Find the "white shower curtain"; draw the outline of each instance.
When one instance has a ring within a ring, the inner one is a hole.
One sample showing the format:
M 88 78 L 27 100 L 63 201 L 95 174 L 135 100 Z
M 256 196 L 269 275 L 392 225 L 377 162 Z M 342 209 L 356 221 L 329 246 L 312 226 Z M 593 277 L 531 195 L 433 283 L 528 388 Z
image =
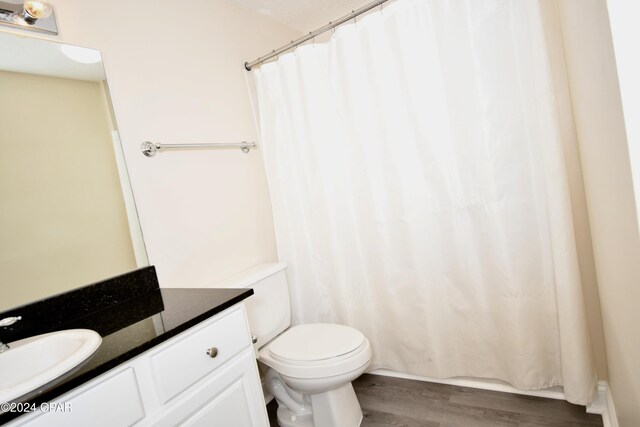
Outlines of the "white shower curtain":
M 566 174 L 538 1 L 503 0 L 399 0 L 384 9 L 337 30 L 328 43 L 307 45 L 253 71 L 260 131 L 273 206 L 279 258 L 288 263 L 295 323 L 336 322 L 359 328 L 370 340 L 375 351 L 372 366 L 432 377 L 468 376 L 501 379 L 521 389 L 539 389 L 562 384 L 568 401 L 585 404 L 592 400 L 596 380 L 585 318 Z

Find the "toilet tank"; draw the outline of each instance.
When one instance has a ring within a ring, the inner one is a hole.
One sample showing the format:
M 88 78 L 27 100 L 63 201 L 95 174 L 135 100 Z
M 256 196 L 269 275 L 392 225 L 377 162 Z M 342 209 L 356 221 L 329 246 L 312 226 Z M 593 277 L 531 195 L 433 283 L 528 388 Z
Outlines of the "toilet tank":
M 254 345 L 256 351 L 289 327 L 291 323 L 291 311 L 288 285 L 286 275 L 286 263 L 265 263 L 246 270 L 211 286 L 217 288 L 252 288 L 255 294 L 244 300 L 251 332 L 258 340 Z

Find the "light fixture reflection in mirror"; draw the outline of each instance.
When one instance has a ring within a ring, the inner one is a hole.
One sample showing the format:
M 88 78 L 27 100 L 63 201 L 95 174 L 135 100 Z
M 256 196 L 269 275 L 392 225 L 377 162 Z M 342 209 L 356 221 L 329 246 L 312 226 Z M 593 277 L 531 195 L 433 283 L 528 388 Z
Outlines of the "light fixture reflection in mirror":
M 31 24 L 35 23 L 38 19 L 47 18 L 52 14 L 52 9 L 51 5 L 47 2 L 38 0 L 25 0 L 23 8 L 23 17 L 27 23 Z
M 76 62 L 84 64 L 92 64 L 97 63 L 101 61 L 101 56 L 99 51 L 92 49 L 85 48 L 78 46 L 62 44 L 60 47 L 63 54 L 67 57 L 71 59 Z
M 57 27 L 52 6 L 48 1 L 40 0 L 26 0 L 17 2 L 16 0 L 0 0 L 0 24 L 31 30 L 50 33 L 57 34 Z

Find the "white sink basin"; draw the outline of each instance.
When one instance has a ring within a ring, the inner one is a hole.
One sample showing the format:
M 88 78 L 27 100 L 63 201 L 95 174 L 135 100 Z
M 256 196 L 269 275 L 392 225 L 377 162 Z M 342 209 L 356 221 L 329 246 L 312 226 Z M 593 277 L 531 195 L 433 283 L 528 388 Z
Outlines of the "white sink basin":
M 101 336 L 94 331 L 82 329 L 75 329 L 56 332 L 40 335 L 9 343 L 10 349 L 0 354 L 0 403 L 13 400 L 57 378 L 77 366 L 93 354 L 100 345 L 102 340 Z

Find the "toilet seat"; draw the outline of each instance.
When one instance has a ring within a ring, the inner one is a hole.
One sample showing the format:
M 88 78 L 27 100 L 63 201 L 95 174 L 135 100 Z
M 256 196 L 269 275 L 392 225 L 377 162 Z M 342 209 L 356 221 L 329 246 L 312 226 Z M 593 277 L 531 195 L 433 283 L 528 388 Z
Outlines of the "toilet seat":
M 293 327 L 282 333 L 259 351 L 259 360 L 282 375 L 302 379 L 322 378 L 341 375 L 360 368 L 369 363 L 371 356 L 371 350 L 369 342 L 364 335 L 357 330 L 346 326 L 333 324 L 307 324 Z
M 274 358 L 286 363 L 314 362 L 332 359 L 349 354 L 357 349 L 364 343 L 365 337 L 361 332 L 353 328 L 344 325 L 324 324 L 308 324 L 295 326 L 287 330 L 273 341 L 270 346 L 270 355 Z

